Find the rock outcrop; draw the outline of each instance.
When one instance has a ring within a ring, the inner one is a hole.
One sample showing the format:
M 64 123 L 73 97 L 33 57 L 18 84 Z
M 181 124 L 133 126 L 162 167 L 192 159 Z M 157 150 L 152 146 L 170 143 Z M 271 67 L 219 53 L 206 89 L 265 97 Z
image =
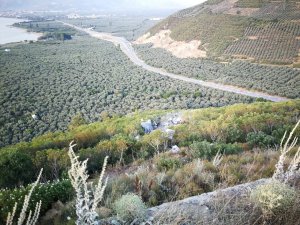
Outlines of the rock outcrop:
M 201 224 L 211 223 L 218 223 L 218 214 L 220 213 L 217 206 L 222 200 L 224 204 L 230 204 L 228 200 L 237 199 L 242 199 L 248 196 L 249 192 L 250 191 L 260 185 L 265 184 L 271 181 L 271 179 L 261 179 L 256 181 L 227 188 L 208 193 L 202 194 L 198 196 L 190 197 L 180 201 L 165 203 L 159 206 L 148 209 L 149 221 L 154 224 L 181 224 L 174 221 L 180 221 L 184 222 L 183 224 L 196 224 L 191 221 L 197 221 Z

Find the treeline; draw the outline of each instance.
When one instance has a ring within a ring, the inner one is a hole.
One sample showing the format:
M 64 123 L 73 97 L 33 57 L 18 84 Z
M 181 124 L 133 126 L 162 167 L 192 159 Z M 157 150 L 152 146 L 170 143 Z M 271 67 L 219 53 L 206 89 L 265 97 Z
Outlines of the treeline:
M 54 32 L 56 33 L 47 33 L 40 37 L 39 38 L 38 40 L 58 40 L 62 41 L 67 40 L 71 40 L 72 38 L 73 37 L 69 34 L 63 33 Z
M 15 22 L 14 26 L 19 27 L 25 29 L 30 32 L 44 33 L 43 34 L 42 36 L 37 39 L 40 40 L 56 40 L 60 41 L 71 40 L 73 36 L 84 35 L 84 34 L 74 29 L 64 25 L 61 23 L 56 21 L 50 20 L 38 20 L 36 21 L 34 20 L 32 21 L 16 23 Z
M 59 22 L 50 20 L 39 20 L 37 21 L 32 21 L 16 23 L 15 22 L 14 26 L 26 29 L 30 32 L 44 33 L 49 35 L 50 34 L 54 34 L 52 35 L 59 34 L 63 34 L 71 36 L 78 35 L 83 35 L 83 34 L 76 30 L 70 27 L 66 26 Z

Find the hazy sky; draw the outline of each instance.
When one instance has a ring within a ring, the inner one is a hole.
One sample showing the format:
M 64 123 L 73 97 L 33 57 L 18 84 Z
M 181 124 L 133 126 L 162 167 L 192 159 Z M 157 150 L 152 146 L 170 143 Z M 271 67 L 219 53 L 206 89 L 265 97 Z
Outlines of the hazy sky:
M 128 1 L 124 0 L 124 2 L 133 2 L 137 5 L 139 5 L 143 7 L 147 7 L 164 8 L 185 8 L 191 6 L 196 5 L 200 3 L 204 2 L 204 0 L 140 0 Z
M 67 9 L 83 9 L 87 10 L 91 9 L 95 10 L 99 9 L 100 10 L 151 10 L 159 9 L 157 10 L 170 9 L 181 9 L 195 5 L 200 4 L 206 0 L 0 0 L 0 9 L 31 9 L 35 10 L 42 9 L 50 10 Z

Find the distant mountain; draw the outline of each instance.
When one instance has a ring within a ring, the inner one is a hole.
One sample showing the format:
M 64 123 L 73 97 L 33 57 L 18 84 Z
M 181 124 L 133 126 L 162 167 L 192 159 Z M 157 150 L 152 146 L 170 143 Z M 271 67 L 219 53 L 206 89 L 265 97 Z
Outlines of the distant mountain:
M 166 35 L 166 31 L 170 32 L 169 36 L 172 40 L 188 42 L 195 40 L 201 41 L 197 49 L 201 50 L 204 56 L 210 58 L 217 58 L 222 60 L 239 58 L 262 63 L 281 64 L 293 64 L 298 67 L 300 66 L 300 0 L 278 0 L 274 1 L 268 0 L 208 0 L 202 4 L 179 11 L 165 19 L 150 30 L 150 36 L 144 38 L 163 37 Z

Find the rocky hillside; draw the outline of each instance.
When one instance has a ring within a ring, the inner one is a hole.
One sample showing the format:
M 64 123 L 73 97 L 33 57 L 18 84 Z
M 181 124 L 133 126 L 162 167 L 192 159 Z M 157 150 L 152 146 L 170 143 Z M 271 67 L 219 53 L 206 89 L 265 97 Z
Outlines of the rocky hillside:
M 208 0 L 202 4 L 182 10 L 170 16 L 151 29 L 148 34 L 140 38 L 137 42 L 138 44 L 152 42 L 155 47 L 162 47 L 172 52 L 176 56 L 179 50 L 181 56 L 185 52 L 194 52 L 194 55 L 186 54 L 189 57 L 193 57 L 197 58 L 202 57 L 217 58 L 223 60 L 237 59 L 249 60 L 256 62 L 274 64 L 292 64 L 297 68 L 300 64 L 300 0 L 279 0 L 275 1 L 267 0 Z M 186 43 L 192 43 L 187 46 Z

